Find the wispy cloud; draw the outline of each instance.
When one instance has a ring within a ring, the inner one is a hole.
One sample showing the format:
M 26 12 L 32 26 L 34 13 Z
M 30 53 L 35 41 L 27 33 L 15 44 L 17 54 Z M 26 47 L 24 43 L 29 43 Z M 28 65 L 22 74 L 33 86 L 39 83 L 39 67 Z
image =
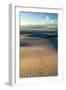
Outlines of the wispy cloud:
M 48 25 L 53 24 L 57 24 L 58 23 L 57 19 L 52 19 L 48 16 L 45 17 L 45 18 L 41 20 L 41 24 L 45 24 Z

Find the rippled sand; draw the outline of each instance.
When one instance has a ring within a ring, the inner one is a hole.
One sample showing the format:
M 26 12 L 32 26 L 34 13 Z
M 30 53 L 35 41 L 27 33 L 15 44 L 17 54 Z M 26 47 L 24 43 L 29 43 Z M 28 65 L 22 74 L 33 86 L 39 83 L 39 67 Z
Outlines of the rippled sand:
M 57 56 L 57 52 L 50 44 L 48 40 L 47 43 L 45 43 L 42 47 L 40 43 L 39 45 L 36 44 L 32 46 L 26 47 L 20 47 L 20 75 L 21 79 L 23 77 L 34 77 L 49 76 L 57 76 L 58 74 L 58 63 Z

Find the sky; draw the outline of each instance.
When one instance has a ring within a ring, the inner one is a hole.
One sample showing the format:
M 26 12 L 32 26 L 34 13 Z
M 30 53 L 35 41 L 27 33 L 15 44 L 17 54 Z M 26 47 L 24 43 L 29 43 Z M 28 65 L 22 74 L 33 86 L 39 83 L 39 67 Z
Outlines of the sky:
M 20 26 L 25 25 L 25 26 L 32 25 L 49 25 L 47 24 L 51 25 L 49 24 L 55 24 L 55 26 L 58 22 L 58 14 L 56 13 L 41 13 L 37 12 L 39 13 L 33 12 L 20 12 L 19 19 L 20 17 Z

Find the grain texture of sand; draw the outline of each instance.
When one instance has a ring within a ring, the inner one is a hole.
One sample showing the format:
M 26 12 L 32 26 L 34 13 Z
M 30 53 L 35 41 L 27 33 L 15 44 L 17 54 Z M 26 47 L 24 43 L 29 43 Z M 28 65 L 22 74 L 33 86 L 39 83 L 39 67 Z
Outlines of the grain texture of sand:
M 52 46 L 48 43 L 43 46 L 39 45 L 40 46 L 36 45 L 34 46 L 35 45 L 28 47 L 20 47 L 20 66 L 19 64 L 20 68 L 20 78 L 25 77 L 35 77 L 50 76 L 57 76 L 58 74 L 58 64 L 57 53 L 56 49 L 55 51 L 53 47 L 50 47 Z

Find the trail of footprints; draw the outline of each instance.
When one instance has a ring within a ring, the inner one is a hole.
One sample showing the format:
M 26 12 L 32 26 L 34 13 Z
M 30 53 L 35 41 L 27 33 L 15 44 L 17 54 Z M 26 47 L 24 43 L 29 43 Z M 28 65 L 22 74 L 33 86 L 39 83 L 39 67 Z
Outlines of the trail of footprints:
M 41 54 L 40 55 L 41 74 L 45 70 L 45 73 L 49 73 L 49 72 L 53 73 L 53 67 L 52 66 L 49 66 L 47 64 L 48 57 Z M 48 69 L 49 69 L 49 72 L 48 72 Z M 50 69 L 49 69 L 50 68 Z M 45 69 L 46 69 L 46 70 Z
M 45 68 L 49 67 L 46 65 L 46 61 L 48 58 L 46 56 L 42 55 L 40 55 L 40 63 L 42 66 L 42 70 L 44 66 Z
M 31 72 L 30 73 L 24 73 L 24 72 L 22 72 L 22 75 L 24 75 L 24 77 L 43 76 L 44 75 L 44 76 L 47 75 L 50 72 L 53 73 L 53 69 L 52 66 L 49 67 L 47 64 L 48 61 L 47 60 L 48 60 L 48 57 L 47 56 L 44 56 L 44 54 L 40 54 L 39 58 L 40 58 L 40 68 L 38 68 L 38 66 L 33 66 L 33 68 L 31 68 Z M 35 69 L 37 69 L 37 72 L 34 72 Z M 49 69 L 49 72 L 48 72 L 48 69 Z M 45 73 L 43 73 L 45 71 Z M 50 68 L 50 69 L 49 68 Z

